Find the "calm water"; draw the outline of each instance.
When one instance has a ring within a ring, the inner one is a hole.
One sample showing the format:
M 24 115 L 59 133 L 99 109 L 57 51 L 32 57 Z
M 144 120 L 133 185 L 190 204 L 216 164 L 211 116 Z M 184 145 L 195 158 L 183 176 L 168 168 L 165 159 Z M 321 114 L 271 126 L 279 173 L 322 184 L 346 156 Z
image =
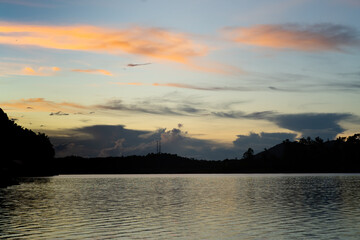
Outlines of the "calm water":
M 11 239 L 277 239 L 360 239 L 360 175 L 126 175 L 109 175 L 107 176 L 63 176 L 37 179 L 15 186 L 0 190 L 0 239 Z

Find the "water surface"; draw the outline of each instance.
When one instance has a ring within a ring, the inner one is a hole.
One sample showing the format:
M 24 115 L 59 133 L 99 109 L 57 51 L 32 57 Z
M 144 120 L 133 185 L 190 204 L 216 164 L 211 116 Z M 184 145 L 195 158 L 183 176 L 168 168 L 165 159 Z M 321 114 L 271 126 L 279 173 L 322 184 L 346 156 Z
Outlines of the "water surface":
M 28 179 L 25 183 L 0 190 L 0 238 L 25 239 L 275 239 L 360 239 L 360 175 L 236 175 L 131 175 L 61 176 L 49 178 Z

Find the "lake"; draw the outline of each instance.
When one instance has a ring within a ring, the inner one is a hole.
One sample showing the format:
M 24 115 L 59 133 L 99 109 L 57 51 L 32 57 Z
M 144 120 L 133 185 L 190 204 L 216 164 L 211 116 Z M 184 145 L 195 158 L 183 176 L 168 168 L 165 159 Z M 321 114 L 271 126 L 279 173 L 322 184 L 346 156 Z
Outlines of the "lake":
M 233 174 L 229 175 L 211 174 L 195 175 L 75 175 L 27 179 L 21 184 L 0 190 L 0 239 L 214 239 L 333 239 L 360 239 L 360 175 L 354 174 L 304 174 L 300 175 L 260 174 Z

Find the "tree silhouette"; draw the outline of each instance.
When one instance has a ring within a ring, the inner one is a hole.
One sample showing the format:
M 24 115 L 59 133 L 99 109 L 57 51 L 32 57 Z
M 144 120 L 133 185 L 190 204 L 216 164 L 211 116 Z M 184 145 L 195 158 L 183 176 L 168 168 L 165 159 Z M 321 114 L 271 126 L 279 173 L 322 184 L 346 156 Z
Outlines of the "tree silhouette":
M 248 149 L 243 155 L 243 159 L 248 160 L 252 159 L 254 156 L 254 150 L 252 148 L 248 148 Z
M 22 127 L 18 125 L 12 120 L 10 120 L 5 112 L 0 107 L 0 168 L 2 172 L 6 171 L 13 175 L 32 175 L 47 174 L 52 160 L 55 154 L 53 147 L 49 139 L 45 134 L 41 133 L 36 134 L 31 130 Z

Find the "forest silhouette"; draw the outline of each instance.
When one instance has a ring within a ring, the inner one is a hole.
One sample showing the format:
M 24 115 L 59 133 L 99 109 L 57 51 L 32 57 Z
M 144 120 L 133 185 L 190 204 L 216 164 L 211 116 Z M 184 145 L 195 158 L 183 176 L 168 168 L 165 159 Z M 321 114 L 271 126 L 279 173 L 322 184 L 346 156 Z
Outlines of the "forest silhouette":
M 55 169 L 53 168 L 55 151 L 48 137 L 42 133 L 35 133 L 31 130 L 22 127 L 18 125 L 12 120 L 10 120 L 5 112 L 0 108 L 0 166 L 0 185 L 5 185 L 9 182 L 15 182 L 14 177 L 27 176 L 36 176 L 53 175 Z
M 178 173 L 360 173 L 360 133 L 347 137 L 340 137 L 335 140 L 325 141 L 318 137 L 314 139 L 309 138 L 302 138 L 297 141 L 286 140 L 279 144 L 255 155 L 253 149 L 249 148 L 243 155 L 242 159 L 228 159 L 217 161 L 198 160 L 165 153 L 152 153 L 145 156 L 132 156 L 97 158 L 86 158 L 78 156 L 70 156 L 62 158 L 54 158 L 55 152 L 48 136 L 42 133 L 35 133 L 31 130 L 21 127 L 8 117 L 0 107 L 0 158 L 0 186 L 5 186 L 16 183 L 18 177 L 31 176 L 46 176 L 60 174 L 123 174 Z

